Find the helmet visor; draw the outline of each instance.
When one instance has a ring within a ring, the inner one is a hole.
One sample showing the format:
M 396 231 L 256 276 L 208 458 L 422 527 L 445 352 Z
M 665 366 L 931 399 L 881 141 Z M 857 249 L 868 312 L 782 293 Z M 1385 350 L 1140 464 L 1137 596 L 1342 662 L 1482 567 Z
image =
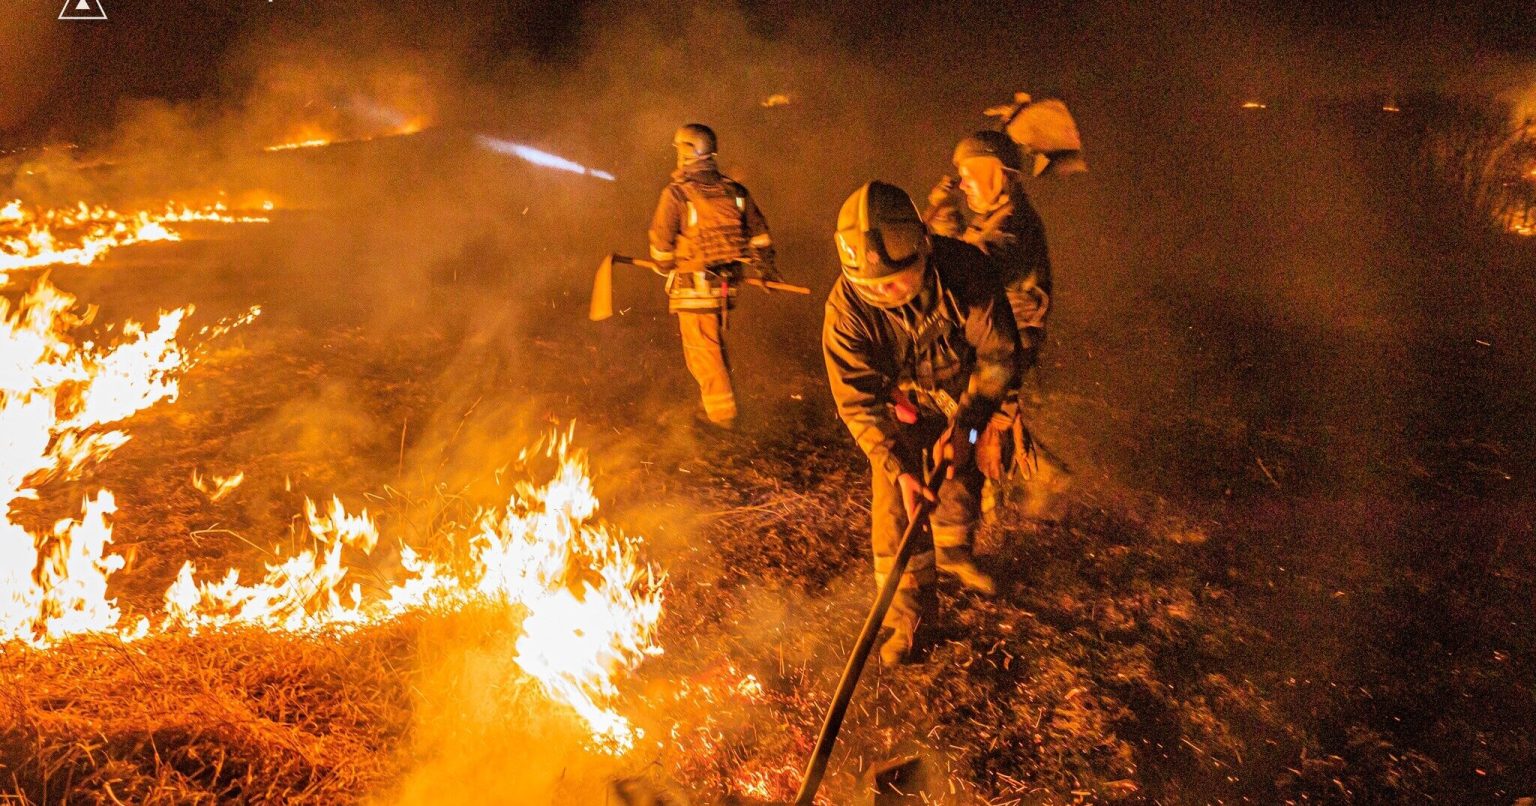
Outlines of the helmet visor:
M 887 224 L 882 229 L 870 231 L 841 230 L 834 234 L 840 261 L 845 268 L 860 269 L 867 273 L 891 273 L 906 268 L 925 252 L 927 245 L 927 233 L 920 221 Z
M 909 222 L 887 223 L 879 230 L 868 234 L 869 247 L 879 253 L 882 263 L 894 269 L 904 268 L 911 264 L 922 252 L 926 243 L 927 232 L 920 221 Z

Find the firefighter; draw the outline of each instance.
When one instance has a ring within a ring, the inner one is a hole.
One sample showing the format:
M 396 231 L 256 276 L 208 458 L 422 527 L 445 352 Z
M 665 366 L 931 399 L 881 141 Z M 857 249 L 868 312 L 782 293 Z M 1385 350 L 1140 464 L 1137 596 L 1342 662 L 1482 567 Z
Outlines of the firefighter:
M 962 239 L 985 252 L 1000 272 L 1024 347 L 1024 370 L 1035 367 L 1045 334 L 1045 324 L 1051 301 L 1051 268 L 1042 219 L 1031 203 L 1023 184 L 1022 150 L 1006 133 L 982 130 L 960 141 L 951 160 L 958 174 L 958 182 L 946 176 L 929 195 L 929 210 L 924 217 L 934 234 Z
M 677 315 L 686 365 L 700 388 L 705 418 L 711 426 L 728 430 L 734 428 L 738 413 L 724 337 L 729 314 L 743 279 L 778 280 L 771 237 L 765 218 L 744 186 L 720 174 L 716 163 L 717 139 L 708 126 L 691 123 L 678 128 L 673 139 L 677 157 L 676 170 L 662 192 L 648 233 L 651 257 L 667 275 L 666 288 L 670 313 Z
M 1051 267 L 1042 219 L 1030 201 L 1023 184 L 1023 155 L 1019 146 L 1004 132 L 982 130 L 960 141 L 951 158 L 959 179 L 943 178 L 929 195 L 929 208 L 924 217 L 934 234 L 959 238 L 986 252 L 1001 276 L 1021 339 L 1021 375 L 1037 368 L 1039 352 L 1044 341 L 1052 291 Z M 1021 475 L 1028 489 L 1031 512 L 1043 514 L 1052 491 L 1065 482 L 1067 472 L 1061 462 L 1035 442 L 1021 420 L 1026 403 L 1038 403 L 1038 374 L 1034 390 L 1004 404 L 1005 415 L 1013 415 L 1007 434 L 991 444 L 1005 445 L 1007 464 L 1029 463 Z M 990 512 L 998 486 L 989 484 L 983 507 Z
M 898 663 L 908 659 L 919 622 L 933 611 L 935 568 L 957 577 L 964 586 L 987 596 L 996 591 L 994 581 L 974 564 L 970 545 L 978 517 L 983 474 L 975 456 L 987 446 L 971 443 L 972 436 L 997 431 L 989 426 L 1003 400 L 1017 387 L 1020 342 L 1004 289 L 985 254 L 960 240 L 929 235 L 910 197 L 899 187 L 877 181 L 865 185 L 847 199 L 840 211 L 835 238 L 843 271 L 827 300 L 822 338 L 825 364 L 838 413 L 872 464 L 872 541 L 877 588 L 890 571 L 903 532 L 921 497 L 925 497 L 923 449 L 952 458 L 951 474 L 939 488 L 930 528 L 912 556 L 885 624 L 892 631 L 880 649 L 883 662 Z

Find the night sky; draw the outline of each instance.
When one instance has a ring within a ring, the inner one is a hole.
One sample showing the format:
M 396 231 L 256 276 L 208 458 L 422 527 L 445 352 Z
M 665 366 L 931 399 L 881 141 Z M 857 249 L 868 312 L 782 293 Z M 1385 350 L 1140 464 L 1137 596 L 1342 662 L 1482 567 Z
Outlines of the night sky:
M 1159 62 L 1157 52 L 1166 39 L 1172 49 L 1238 49 L 1269 42 L 1282 54 L 1290 47 L 1308 47 L 1329 56 L 1332 75 L 1283 80 L 1284 92 L 1340 93 L 1357 83 L 1363 91 L 1410 91 L 1475 80 L 1490 62 L 1530 62 L 1536 54 L 1536 4 L 1525 0 L 1482 0 L 1466 3 L 1319 0 L 1249 3 L 966 2 L 942 4 L 896 4 L 870 16 L 867 3 L 783 1 L 739 4 L 752 30 L 765 38 L 820 40 L 858 59 L 894 60 L 908 70 L 947 69 L 1021 55 L 1060 63 L 1067 91 L 1092 87 L 1072 78 L 1096 71 L 1132 72 L 1151 63 L 1174 85 L 1229 81 L 1237 91 L 1266 88 L 1275 78 L 1264 74 L 1201 76 L 1197 58 Z M 565 0 L 448 0 L 364 2 L 357 0 L 105 0 L 108 22 L 58 22 L 58 0 L 19 0 L 0 23 L 0 137 L 28 140 L 80 136 L 106 123 L 119 100 L 135 98 L 178 100 L 238 95 L 261 46 L 322 35 L 343 47 L 371 38 L 381 45 L 428 52 L 469 77 L 488 73 L 509 58 L 556 66 L 580 60 L 593 31 L 635 4 L 569 2 Z M 647 10 L 660 32 L 689 25 L 684 5 L 658 2 Z

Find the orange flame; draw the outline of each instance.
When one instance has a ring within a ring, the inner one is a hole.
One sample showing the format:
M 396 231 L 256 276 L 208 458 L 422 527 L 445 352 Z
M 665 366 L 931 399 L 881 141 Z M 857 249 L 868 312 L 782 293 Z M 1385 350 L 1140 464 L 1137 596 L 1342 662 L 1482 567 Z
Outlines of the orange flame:
M 539 452 L 557 468 L 546 484 L 520 480 L 502 506 L 475 515 L 467 544 L 450 558 L 420 554 L 396 538 L 402 569 L 395 579 L 365 591 L 348 557 L 373 554 L 381 539 L 379 524 L 366 510 L 352 513 L 334 496 L 325 507 L 306 499 L 306 524 L 315 546 L 268 565 L 264 578 L 246 585 L 236 569 L 203 583 L 188 561 L 165 593 L 163 612 L 154 619 L 125 617 L 108 593 L 108 580 L 126 563 L 111 551 L 114 499 L 108 490 L 86 497 L 79 520 L 62 519 L 49 535 L 35 535 L 10 519 L 11 506 L 53 477 L 75 477 L 129 440 L 122 421 L 157 403 L 177 399 L 181 377 L 196 361 L 196 352 L 177 342 L 191 306 L 162 313 L 153 327 L 125 321 L 114 344 L 98 344 L 75 336 L 95 315 L 43 278 L 15 304 L 0 297 L 0 645 L 14 640 L 41 648 L 80 633 L 114 633 L 126 641 L 164 630 L 202 631 L 243 624 L 290 632 L 335 631 L 383 621 L 422 607 L 453 607 L 483 601 L 506 604 L 521 616 L 515 661 L 553 699 L 568 705 L 589 728 L 595 746 L 617 754 L 629 750 L 643 734 L 615 709 L 618 676 L 661 650 L 654 640 L 662 605 L 662 579 L 657 569 L 640 559 L 641 542 L 602 522 L 584 455 L 571 448 L 569 430 L 516 457 L 526 467 Z M 191 221 L 240 221 L 220 205 L 198 209 L 168 206 L 163 214 L 127 214 L 86 206 L 37 212 L 13 201 L 0 208 L 0 227 L 28 230 L 20 242 L 0 241 L 0 266 L 17 267 L 63 262 L 89 263 L 111 248 L 143 240 L 179 237 L 166 225 Z M 193 472 L 192 483 L 213 501 L 231 493 L 244 476 L 219 477 Z M 201 329 L 198 339 L 214 338 L 259 316 L 254 307 L 244 315 Z M 63 246 L 60 230 L 79 230 L 76 246 Z
M 121 428 L 101 428 L 178 394 L 178 379 L 193 362 L 175 340 L 190 307 L 162 313 L 153 330 L 130 321 L 121 327 L 122 341 L 111 346 L 75 342 L 70 332 L 90 319 L 76 312 L 76 299 L 41 280 L 14 305 L 0 298 L 0 592 L 0 640 L 17 639 L 40 645 L 72 633 L 113 629 L 120 617 L 114 603 L 105 596 L 107 576 L 122 566 L 122 559 L 105 555 L 112 533 L 105 517 L 115 509 L 109 492 L 86 499 L 80 521 L 60 521 L 51 538 L 35 537 L 10 519 L 11 504 L 20 499 L 36 497 L 36 486 L 55 476 L 71 477 L 109 455 L 129 439 Z
M 402 546 L 403 577 L 378 594 L 364 596 L 343 559 L 344 546 L 370 554 L 379 541 L 379 528 L 365 510 L 353 516 L 335 497 L 325 511 L 306 501 L 307 527 L 319 546 L 269 566 L 264 580 L 243 586 L 235 569 L 216 582 L 196 583 L 194 565 L 186 563 L 166 596 L 166 626 L 199 630 L 247 623 L 287 631 L 334 630 L 381 622 L 416 608 L 460 605 L 474 600 L 506 603 L 523 613 L 515 663 L 539 682 L 549 696 L 572 707 L 590 729 L 595 746 L 618 754 L 631 749 L 641 733 L 611 706 L 618 693 L 615 676 L 661 650 L 653 641 L 663 599 L 657 570 L 637 559 L 640 542 L 594 520 L 598 506 L 582 454 L 569 449 L 570 432 L 549 441 L 544 454 L 559 461 L 555 477 L 542 486 L 520 481 L 504 508 L 480 513 L 466 561 L 438 563 Z
M 241 223 L 266 223 L 266 217 L 232 214 L 222 203 L 199 209 L 168 202 L 162 210 L 124 213 L 102 206 L 90 206 L 82 202 L 74 207 L 46 209 L 28 209 L 17 199 L 0 208 L 0 283 L 4 282 L 7 272 L 53 265 L 90 265 L 113 249 L 138 243 L 182 240 L 182 235 L 167 224 L 192 222 Z
M 426 119 L 412 117 L 385 131 L 367 135 L 350 137 L 330 134 L 315 126 L 304 126 L 300 132 L 280 143 L 263 147 L 264 152 L 277 152 L 322 147 L 335 144 L 365 142 L 381 138 L 414 135 L 427 127 Z
M 205 477 L 199 471 L 194 470 L 191 477 L 193 487 L 207 496 L 210 502 L 216 502 L 226 497 L 236 489 L 244 480 L 244 472 L 238 472 L 231 476 L 220 476 L 211 474 Z

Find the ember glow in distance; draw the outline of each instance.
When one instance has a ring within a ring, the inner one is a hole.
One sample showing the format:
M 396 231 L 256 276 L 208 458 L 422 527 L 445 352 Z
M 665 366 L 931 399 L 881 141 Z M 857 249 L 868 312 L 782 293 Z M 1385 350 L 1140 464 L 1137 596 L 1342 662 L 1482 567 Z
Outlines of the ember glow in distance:
M 518 143 L 485 135 L 477 135 L 477 142 L 483 147 L 493 152 L 513 156 L 535 165 L 591 176 L 608 181 L 615 181 L 616 177 L 607 171 L 587 167 L 566 158 Z

